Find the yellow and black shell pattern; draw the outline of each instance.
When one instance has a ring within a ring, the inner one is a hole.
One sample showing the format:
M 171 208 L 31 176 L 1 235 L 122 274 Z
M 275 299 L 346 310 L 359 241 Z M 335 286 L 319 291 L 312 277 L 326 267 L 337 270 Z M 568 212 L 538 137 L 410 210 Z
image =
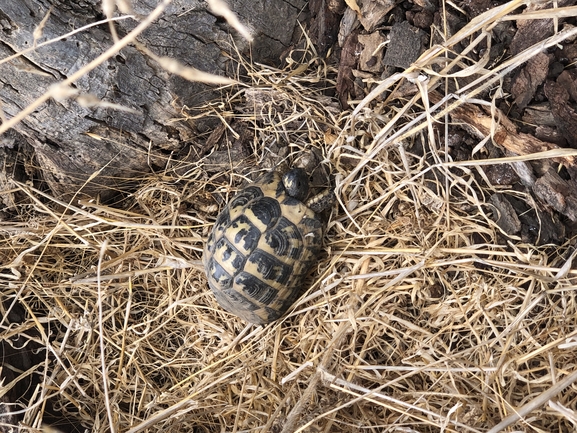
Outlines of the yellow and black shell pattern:
M 226 310 L 251 323 L 260 324 L 269 323 L 281 317 L 303 292 L 302 284 L 321 248 L 323 224 L 316 214 L 302 202 L 288 195 L 282 181 L 282 174 L 272 170 L 239 192 L 228 204 L 218 217 L 206 244 L 203 256 L 203 262 L 209 285 L 219 304 Z

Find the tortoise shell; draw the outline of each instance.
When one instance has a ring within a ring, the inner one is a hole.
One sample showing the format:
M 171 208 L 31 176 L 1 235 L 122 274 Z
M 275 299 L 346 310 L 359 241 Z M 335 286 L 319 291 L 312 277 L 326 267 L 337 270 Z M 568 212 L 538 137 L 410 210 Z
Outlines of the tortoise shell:
M 209 285 L 219 304 L 226 310 L 251 323 L 262 324 L 271 322 L 281 317 L 303 292 L 303 282 L 320 250 L 324 226 L 317 214 L 300 200 L 288 194 L 281 173 L 272 170 L 240 191 L 228 204 L 217 218 L 204 250 L 203 261 Z

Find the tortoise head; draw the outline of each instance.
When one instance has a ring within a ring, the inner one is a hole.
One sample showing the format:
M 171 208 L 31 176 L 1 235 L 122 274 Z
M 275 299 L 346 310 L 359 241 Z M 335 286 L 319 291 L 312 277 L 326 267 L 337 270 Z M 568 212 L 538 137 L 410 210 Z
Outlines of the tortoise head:
M 309 191 L 309 187 L 308 176 L 304 170 L 300 168 L 294 168 L 284 174 L 282 180 L 286 191 L 288 195 L 300 201 L 304 201 L 307 196 Z

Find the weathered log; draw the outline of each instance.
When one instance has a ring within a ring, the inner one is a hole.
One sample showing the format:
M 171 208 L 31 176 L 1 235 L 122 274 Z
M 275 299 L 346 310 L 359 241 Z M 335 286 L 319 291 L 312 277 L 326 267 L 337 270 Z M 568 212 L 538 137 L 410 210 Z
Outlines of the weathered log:
M 196 107 L 216 95 L 214 88 L 208 85 L 191 82 L 169 73 L 135 46 L 129 45 L 75 82 L 75 90 L 81 95 L 107 104 L 81 104 L 75 98 L 50 99 L 14 127 L 33 149 L 44 179 L 55 194 L 69 196 L 82 188 L 82 195 L 109 197 L 152 167 L 163 167 L 168 155 L 194 139 L 199 131 L 205 131 L 210 125 L 175 119 L 182 118 L 181 107 Z M 4 59 L 34 46 L 39 47 L 0 65 L 0 98 L 3 117 L 10 119 L 47 91 L 51 86 L 64 80 L 114 44 L 108 24 L 97 25 L 44 46 L 39 46 L 44 42 L 103 19 L 100 0 L 66 1 L 14 0 L 0 0 L 0 57 Z M 159 56 L 172 57 L 184 65 L 220 75 L 226 75 L 227 58 L 222 54 L 232 40 L 227 25 L 205 9 L 205 1 L 174 0 L 151 26 L 137 38 L 138 42 Z M 229 1 L 230 6 L 255 35 L 251 53 L 255 61 L 264 62 L 279 59 L 280 53 L 290 45 L 297 17 L 304 4 L 303 0 L 276 2 L 245 0 Z M 156 7 L 156 1 L 134 0 L 132 4 L 136 19 L 119 20 L 114 24 L 120 37 L 130 32 Z M 237 37 L 238 47 L 248 50 L 248 43 Z M 123 111 L 111 108 L 112 103 L 130 109 Z M 100 170 L 98 176 L 85 186 L 86 181 Z M 40 37 L 35 41 L 34 31 L 41 28 Z

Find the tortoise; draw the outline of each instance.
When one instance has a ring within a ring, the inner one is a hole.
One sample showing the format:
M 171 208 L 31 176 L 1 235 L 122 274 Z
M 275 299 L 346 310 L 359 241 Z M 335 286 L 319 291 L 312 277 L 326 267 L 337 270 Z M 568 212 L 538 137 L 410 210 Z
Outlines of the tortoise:
M 279 171 L 270 171 L 240 191 L 227 205 L 218 216 L 204 248 L 203 263 L 209 286 L 221 307 L 250 323 L 265 324 L 281 318 L 303 292 L 303 282 L 321 249 L 324 226 L 320 214 L 334 202 L 334 193 L 328 190 L 305 201 L 309 190 L 308 176 L 303 169 L 295 168 L 282 175 Z

